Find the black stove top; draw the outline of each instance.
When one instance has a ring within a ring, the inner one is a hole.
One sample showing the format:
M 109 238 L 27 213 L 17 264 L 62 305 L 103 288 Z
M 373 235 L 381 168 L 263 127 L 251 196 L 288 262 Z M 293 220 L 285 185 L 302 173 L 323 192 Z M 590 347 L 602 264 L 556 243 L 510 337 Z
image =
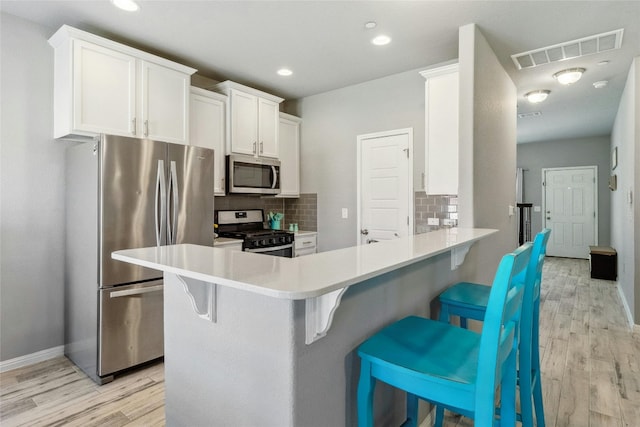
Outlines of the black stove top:
M 241 239 L 243 240 L 243 249 L 252 249 L 274 247 L 293 244 L 295 237 L 294 233 L 283 230 L 275 230 L 264 228 L 264 214 L 262 210 L 246 210 L 244 211 L 216 211 L 216 218 L 218 225 L 218 236 L 223 237 Z

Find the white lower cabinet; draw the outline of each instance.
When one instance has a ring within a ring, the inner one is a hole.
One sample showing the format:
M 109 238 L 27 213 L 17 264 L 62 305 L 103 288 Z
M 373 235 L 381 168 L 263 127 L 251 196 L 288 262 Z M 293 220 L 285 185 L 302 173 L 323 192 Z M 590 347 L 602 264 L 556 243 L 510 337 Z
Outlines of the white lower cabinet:
M 191 87 L 190 110 L 190 134 L 189 144 L 214 150 L 214 192 L 215 196 L 225 196 L 225 171 L 226 141 L 226 108 L 227 96 L 203 89 Z
M 300 191 L 300 128 L 302 120 L 298 117 L 283 113 L 280 113 L 279 130 L 279 137 L 280 159 L 281 163 L 280 172 L 280 194 L 276 197 L 299 197 Z
M 313 232 L 311 233 L 304 233 L 296 234 L 295 239 L 295 256 L 297 257 L 312 254 L 317 252 L 317 233 Z

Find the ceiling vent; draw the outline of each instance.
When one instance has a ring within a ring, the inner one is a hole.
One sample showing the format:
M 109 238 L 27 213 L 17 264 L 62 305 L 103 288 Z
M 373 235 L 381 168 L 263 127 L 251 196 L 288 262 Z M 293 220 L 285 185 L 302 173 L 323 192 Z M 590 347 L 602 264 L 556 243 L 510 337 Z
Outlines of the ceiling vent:
M 613 31 L 558 44 L 513 55 L 511 57 L 515 65 L 518 70 L 535 67 L 551 63 L 575 58 L 620 48 L 622 43 L 623 29 Z
M 526 118 L 535 117 L 539 117 L 543 114 L 539 111 L 535 111 L 537 112 L 524 113 L 520 113 L 518 114 L 518 118 Z

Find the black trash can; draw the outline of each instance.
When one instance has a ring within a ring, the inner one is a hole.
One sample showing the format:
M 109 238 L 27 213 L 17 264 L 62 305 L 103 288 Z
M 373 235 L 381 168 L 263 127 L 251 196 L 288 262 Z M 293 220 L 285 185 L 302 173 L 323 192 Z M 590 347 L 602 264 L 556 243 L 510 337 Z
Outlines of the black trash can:
M 591 278 L 616 281 L 617 277 L 617 254 L 616 250 L 610 247 L 596 246 L 590 246 L 590 264 Z

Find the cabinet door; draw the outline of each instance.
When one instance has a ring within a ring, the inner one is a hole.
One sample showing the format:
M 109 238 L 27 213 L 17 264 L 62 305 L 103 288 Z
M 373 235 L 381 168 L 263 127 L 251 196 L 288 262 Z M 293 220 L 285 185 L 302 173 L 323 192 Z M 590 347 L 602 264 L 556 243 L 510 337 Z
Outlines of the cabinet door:
M 425 154 L 425 190 L 427 194 L 458 194 L 458 101 L 459 81 L 458 72 L 454 71 L 428 78 L 426 82 L 426 93 L 425 106 L 426 118 L 425 135 L 426 139 Z
M 135 136 L 136 86 L 136 58 L 83 41 L 75 40 L 73 44 L 73 119 L 72 130 L 128 136 Z
M 191 145 L 214 149 L 214 191 L 216 196 L 225 196 L 225 186 L 224 182 L 225 172 L 225 126 L 226 104 L 223 100 L 211 98 L 204 95 L 196 94 L 192 93 L 190 103 L 190 124 L 189 141 Z
M 300 122 L 281 117 L 279 123 L 279 142 L 281 167 L 280 170 L 280 185 L 281 191 L 278 197 L 299 197 L 300 180 L 299 177 L 299 149 L 300 127 Z
M 278 138 L 279 118 L 279 105 L 272 101 L 260 98 L 258 98 L 258 134 L 259 148 L 258 153 L 260 156 L 278 158 L 279 156 Z
M 188 115 L 190 80 L 190 76 L 180 72 L 152 63 L 141 61 L 141 85 L 140 94 L 142 101 L 142 112 L 141 116 L 142 122 L 138 124 L 142 137 L 157 140 L 181 144 L 188 144 Z
M 231 120 L 230 139 L 230 151 L 234 153 L 255 155 L 257 151 L 257 135 L 258 127 L 257 108 L 258 98 L 255 96 L 231 89 L 230 96 L 230 116 Z

